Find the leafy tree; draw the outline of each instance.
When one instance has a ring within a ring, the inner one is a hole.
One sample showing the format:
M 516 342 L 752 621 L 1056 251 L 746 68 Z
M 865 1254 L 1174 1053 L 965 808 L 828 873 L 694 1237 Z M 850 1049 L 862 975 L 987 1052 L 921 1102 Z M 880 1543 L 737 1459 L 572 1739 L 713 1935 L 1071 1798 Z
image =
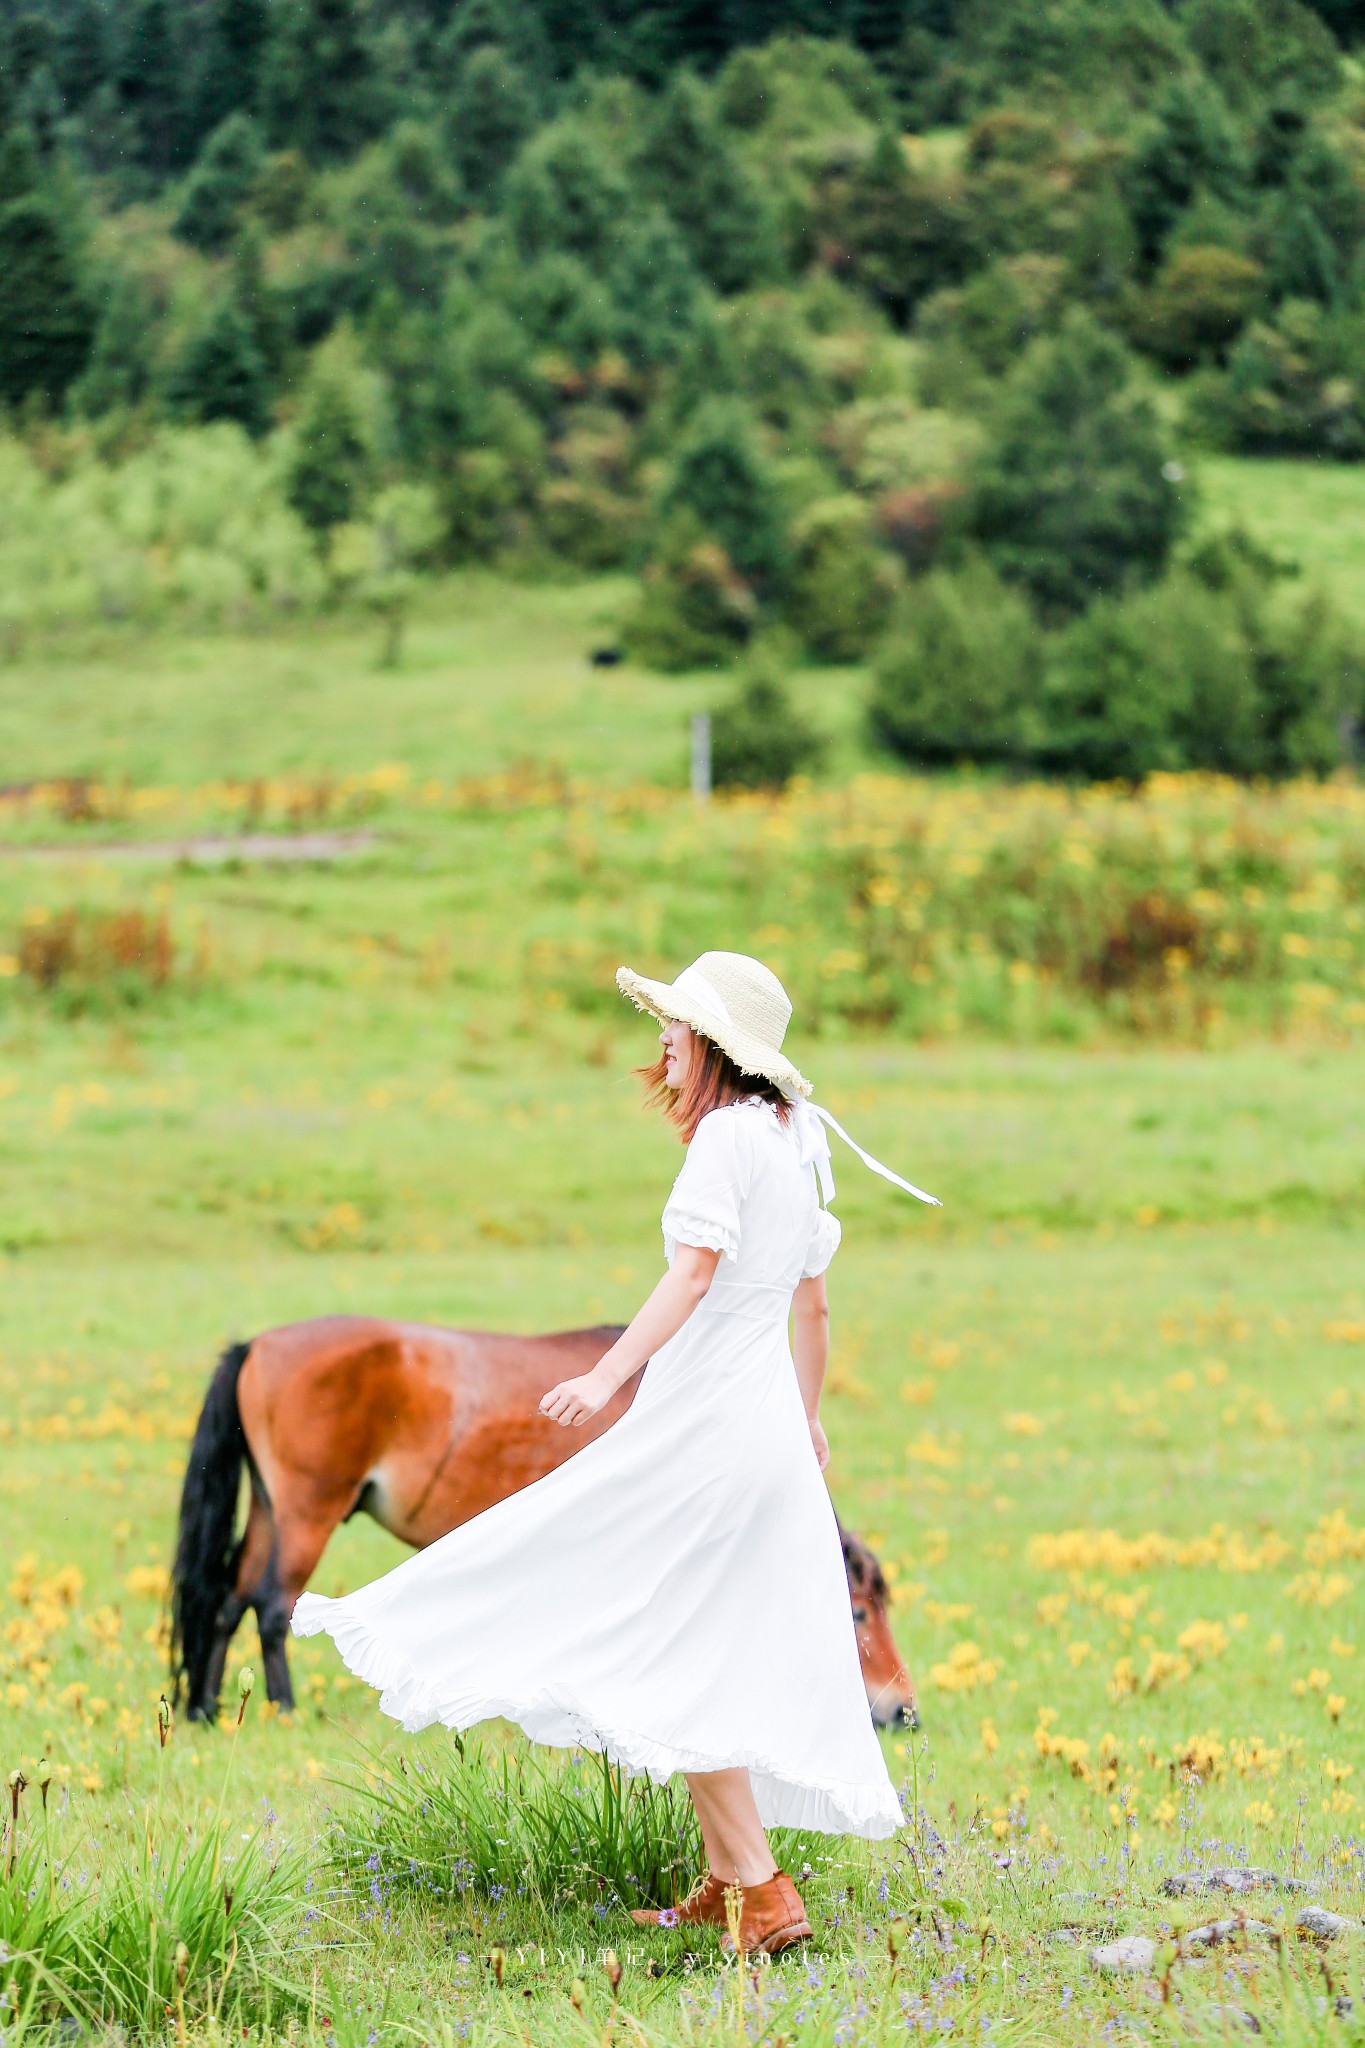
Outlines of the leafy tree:
M 1002 574 L 1025 588 L 1048 613 L 1079 612 L 1101 593 L 1155 578 L 1165 565 L 1180 526 L 1181 501 L 1164 472 L 1165 449 L 1151 402 L 1132 393 L 1125 349 L 1081 309 L 1074 309 L 1058 334 L 1033 343 L 1007 381 L 996 412 L 993 437 L 974 465 L 969 516 L 971 527 Z
M 778 665 L 761 650 L 752 657 L 734 692 L 712 711 L 712 775 L 715 786 L 780 790 L 796 775 L 816 769 L 827 750 L 823 737 L 800 715 Z
M 1134 324 L 1134 339 L 1174 370 L 1189 369 L 1205 358 L 1222 357 L 1244 327 L 1262 294 L 1264 274 L 1260 263 L 1223 247 L 1194 245 L 1175 250 L 1167 260 L 1144 300 Z
M 187 343 L 167 382 L 167 398 L 173 410 L 188 418 L 203 422 L 233 420 L 256 438 L 264 434 L 271 424 L 269 379 L 265 360 L 249 318 L 230 292 L 219 298 Z
M 0 151 L 0 402 L 18 404 L 35 391 L 56 404 L 80 373 L 89 355 L 94 328 L 94 312 L 82 287 L 74 255 L 52 199 L 38 186 L 36 154 L 23 130 L 10 130 Z
M 701 406 L 680 443 L 659 508 L 665 522 L 680 511 L 691 514 L 705 533 L 716 538 L 739 573 L 761 592 L 772 592 L 781 582 L 788 564 L 788 546 L 776 483 L 761 449 L 749 414 L 732 400 L 716 399 Z
M 520 250 L 529 257 L 557 249 L 577 256 L 596 270 L 603 269 L 619 247 L 621 231 L 630 211 L 630 192 L 623 174 L 595 134 L 584 124 L 567 116 L 539 130 L 526 144 L 506 177 L 504 200 L 505 212 Z
M 177 236 L 208 253 L 218 253 L 229 243 L 240 207 L 249 195 L 264 163 L 264 149 L 257 125 L 248 115 L 240 112 L 231 114 L 211 135 L 188 179 L 174 226 Z
M 1043 641 L 1025 600 L 1001 582 L 987 564 L 974 559 L 955 572 L 940 568 L 904 591 L 878 655 L 868 714 L 874 738 L 908 760 L 933 766 L 962 760 L 1007 761 L 1024 758 L 1031 733 L 1031 711 L 1040 689 Z
M 1340 56 L 1326 27 L 1301 0 L 1193 0 L 1186 13 L 1186 35 L 1200 62 L 1234 106 L 1251 106 L 1271 91 L 1289 89 L 1305 99 L 1318 99 L 1334 91 L 1341 78 Z
M 774 271 L 777 259 L 775 227 L 761 189 L 714 116 L 705 87 L 691 74 L 679 71 L 669 82 L 653 111 L 643 142 L 639 164 L 648 192 L 676 221 L 699 272 L 723 293 L 743 290 Z
M 899 136 L 883 130 L 866 162 L 831 182 L 822 198 L 821 223 L 830 251 L 897 322 L 905 323 L 928 293 L 961 282 L 972 266 L 973 250 L 971 224 L 963 191 L 950 177 L 910 169 Z

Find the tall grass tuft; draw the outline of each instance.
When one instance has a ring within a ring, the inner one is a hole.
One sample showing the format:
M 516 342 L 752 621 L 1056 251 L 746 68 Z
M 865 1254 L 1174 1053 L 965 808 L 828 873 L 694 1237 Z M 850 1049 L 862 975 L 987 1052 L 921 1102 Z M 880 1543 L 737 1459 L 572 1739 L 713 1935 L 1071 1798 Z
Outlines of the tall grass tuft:
M 198 1837 L 170 1831 L 145 1834 L 137 1853 L 111 1868 L 107 1877 L 82 1883 L 71 1858 L 49 1867 L 47 1846 L 37 1839 L 20 1848 L 8 1877 L 0 1880 L 0 2008 L 9 2014 L 70 2015 L 83 2022 L 139 2032 L 159 2030 L 181 2008 L 194 2021 L 258 2022 L 296 2007 L 302 1996 L 287 1974 L 288 1948 L 304 1878 L 298 1858 L 274 1858 L 259 1836 L 226 1861 L 221 1828 L 216 1825 Z
M 468 1893 L 494 1899 L 517 1894 L 550 1910 L 573 1902 L 611 1906 L 669 1906 L 687 1893 L 701 1865 L 702 1845 L 690 1802 L 682 1786 L 626 1778 L 601 1755 L 512 1749 L 494 1754 L 478 1743 L 456 1743 L 452 1769 L 424 1760 L 402 1759 L 399 1774 L 369 1782 L 350 1780 L 356 1799 L 333 1827 L 330 1854 L 348 1889 L 382 1910 L 394 1892 L 457 1900 Z

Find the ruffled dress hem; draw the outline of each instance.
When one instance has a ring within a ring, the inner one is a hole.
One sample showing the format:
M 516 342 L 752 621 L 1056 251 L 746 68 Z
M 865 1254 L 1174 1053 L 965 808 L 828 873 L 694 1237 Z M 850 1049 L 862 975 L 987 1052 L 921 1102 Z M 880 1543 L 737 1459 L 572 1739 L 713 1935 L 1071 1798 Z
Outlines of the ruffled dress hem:
M 460 1731 L 498 1716 L 518 1724 L 531 1740 L 550 1746 L 584 1748 L 604 1753 L 630 1776 L 645 1776 L 659 1783 L 676 1774 L 742 1767 L 749 1769 L 762 1825 L 883 1839 L 895 1834 L 904 1816 L 888 1780 L 879 1785 L 794 1779 L 761 1756 L 745 1752 L 719 1756 L 672 1746 L 633 1731 L 606 1725 L 566 1689 L 548 1687 L 525 1699 L 471 1694 L 444 1694 L 421 1678 L 408 1661 L 348 1608 L 348 1602 L 305 1592 L 296 1605 L 291 1628 L 296 1635 L 330 1634 L 349 1672 L 380 1691 L 380 1709 L 412 1733 L 438 1722 Z

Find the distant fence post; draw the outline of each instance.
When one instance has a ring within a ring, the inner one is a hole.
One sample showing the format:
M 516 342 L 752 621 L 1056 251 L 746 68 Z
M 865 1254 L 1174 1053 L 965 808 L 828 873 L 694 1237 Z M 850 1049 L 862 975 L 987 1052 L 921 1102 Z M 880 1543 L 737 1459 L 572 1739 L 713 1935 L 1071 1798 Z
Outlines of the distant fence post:
M 704 806 L 709 800 L 712 786 L 711 719 L 707 711 L 693 714 L 691 721 L 691 790 L 696 803 Z

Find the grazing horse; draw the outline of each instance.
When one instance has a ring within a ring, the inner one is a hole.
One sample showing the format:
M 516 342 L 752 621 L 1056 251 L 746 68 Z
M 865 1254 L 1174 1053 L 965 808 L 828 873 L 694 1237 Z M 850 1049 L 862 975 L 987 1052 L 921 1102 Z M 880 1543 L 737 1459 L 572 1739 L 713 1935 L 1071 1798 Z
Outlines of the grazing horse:
M 567 1430 L 537 1413 L 541 1396 L 561 1379 L 587 1372 L 622 1332 L 616 1326 L 524 1337 L 338 1315 L 279 1327 L 224 1351 L 208 1388 L 195 1432 L 183 1485 L 172 1584 L 172 1672 L 177 1692 L 187 1691 L 190 1718 L 214 1719 L 229 1643 L 249 1607 L 256 1609 L 269 1698 L 287 1711 L 294 1705 L 286 1649 L 291 1613 L 337 1525 L 362 1511 L 411 1546 L 423 1547 L 555 1468 L 618 1420 L 639 1387 L 638 1372 L 581 1428 Z M 872 1551 L 840 1529 L 860 1656 L 871 1712 L 879 1725 L 916 1725 L 915 1691 L 890 1629 L 886 1580 Z M 245 1529 L 237 1535 L 237 1505 L 244 1464 L 251 1489 Z

